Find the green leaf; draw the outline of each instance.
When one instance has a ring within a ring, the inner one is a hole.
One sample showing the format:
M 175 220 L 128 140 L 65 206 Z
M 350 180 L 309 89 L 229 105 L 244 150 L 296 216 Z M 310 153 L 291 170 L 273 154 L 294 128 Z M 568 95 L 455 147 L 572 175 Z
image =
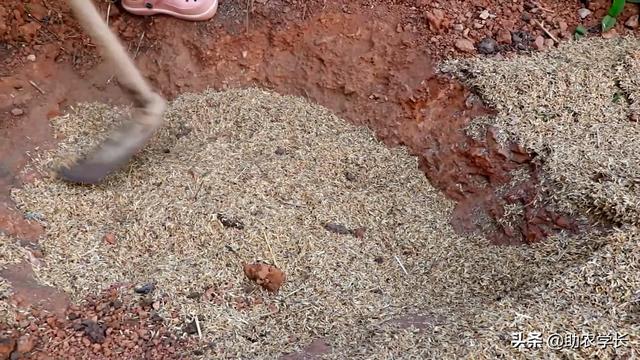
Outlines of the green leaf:
M 616 22 L 616 18 L 608 15 L 606 15 L 602 20 L 602 31 L 605 32 L 609 30 L 615 26 Z
M 608 11 L 608 15 L 611 17 L 616 18 L 621 14 L 624 8 L 625 2 L 625 0 L 613 0 L 613 2 L 611 6 Z
M 578 25 L 575 30 L 574 35 L 574 39 L 577 40 L 578 40 L 586 35 L 587 31 L 587 30 L 584 26 L 580 25 Z

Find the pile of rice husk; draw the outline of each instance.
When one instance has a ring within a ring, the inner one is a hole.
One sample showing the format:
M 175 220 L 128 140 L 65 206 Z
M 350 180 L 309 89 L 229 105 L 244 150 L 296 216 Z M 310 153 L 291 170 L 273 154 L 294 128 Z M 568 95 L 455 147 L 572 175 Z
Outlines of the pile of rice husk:
M 9 266 L 20 262 L 24 260 L 28 259 L 28 251 L 19 245 L 18 241 L 0 233 L 0 271 L 4 270 Z M 0 277 L 0 323 L 9 324 L 15 323 L 15 313 L 7 300 L 14 294 L 9 283 L 5 279 Z
M 594 39 L 564 43 L 554 50 L 508 60 L 492 59 L 477 59 L 453 61 L 444 64 L 440 70 L 453 74 L 474 88 L 484 101 L 500 113 L 496 116 L 476 119 L 469 127 L 469 133 L 476 136 L 487 126 L 495 126 L 501 133 L 501 141 L 515 141 L 539 156 L 542 163 L 543 186 L 550 190 L 552 206 L 557 210 L 578 216 L 589 213 L 593 219 L 606 224 L 640 224 L 640 118 L 638 98 L 640 89 L 640 42 L 633 38 L 621 38 L 616 40 Z
M 29 212 L 45 226 L 41 264 L 34 269 L 39 282 L 64 289 L 76 300 L 100 291 L 115 282 L 156 285 L 151 295 L 161 315 L 180 331 L 197 317 L 202 340 L 212 345 L 208 357 L 275 359 L 280 353 L 296 351 L 320 337 L 332 348 L 326 358 L 390 358 L 518 355 L 521 351 L 511 345 L 511 332 L 540 331 L 545 338 L 553 332 L 589 333 L 593 335 L 628 334 L 622 347 L 583 347 L 565 352 L 596 356 L 630 353 L 638 346 L 639 231 L 635 228 L 571 238 L 561 233 L 541 244 L 523 247 L 495 247 L 483 238 L 458 236 L 448 222 L 454 204 L 432 187 L 418 169 L 417 160 L 402 148 L 387 149 L 368 129 L 351 126 L 323 108 L 296 97 L 282 96 L 256 89 L 183 95 L 169 105 L 166 126 L 130 166 L 99 186 L 79 187 L 46 177 L 11 193 L 21 211 Z M 87 103 L 52 121 L 61 142 L 57 149 L 42 154 L 34 163 L 40 172 L 93 144 L 127 110 Z M 286 281 L 276 294 L 266 291 L 244 277 L 243 264 L 256 261 L 271 263 L 286 272 Z M 243 223 L 242 227 L 224 227 L 218 215 Z M 549 347 L 527 351 L 532 358 L 553 352 Z M 421 328 L 403 326 L 408 320 Z

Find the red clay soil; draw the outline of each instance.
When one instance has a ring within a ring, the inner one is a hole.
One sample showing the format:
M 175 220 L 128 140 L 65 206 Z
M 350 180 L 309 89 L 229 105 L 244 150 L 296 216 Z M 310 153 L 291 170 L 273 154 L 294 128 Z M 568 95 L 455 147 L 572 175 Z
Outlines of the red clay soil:
M 17 314 L 17 326 L 11 327 L 0 324 L 0 333 L 4 334 L 0 342 L 0 359 L 110 359 L 114 358 L 129 359 L 190 359 L 205 351 L 195 342 L 193 326 L 186 326 L 177 332 L 169 328 L 168 324 L 158 312 L 162 305 L 147 295 L 135 293 L 131 287 L 113 286 L 96 296 L 85 300 L 82 304 L 69 306 L 62 314 L 56 314 L 35 306 Z
M 473 117 L 491 113 L 463 85 L 435 75 L 433 65 L 444 57 L 477 55 L 500 56 L 555 46 L 551 37 L 561 40 L 569 38 L 580 22 L 598 36 L 597 27 L 610 2 L 592 0 L 588 6 L 592 13 L 582 20 L 577 11 L 585 5 L 580 1 L 505 1 L 347 0 L 268 0 L 244 1 L 222 0 L 217 16 L 209 22 L 191 23 L 163 16 L 147 18 L 132 16 L 104 0 L 99 6 L 146 76 L 169 100 L 186 91 L 253 86 L 261 86 L 286 94 L 300 95 L 329 108 L 352 123 L 369 126 L 390 146 L 405 145 L 420 159 L 420 166 L 432 184 L 458 203 L 451 224 L 461 233 L 480 231 L 499 244 L 519 244 L 536 242 L 561 229 L 578 230 L 573 220 L 547 211 L 543 205 L 530 206 L 539 191 L 539 165 L 532 160 L 533 155 L 515 144 L 504 150 L 496 144 L 490 131 L 483 141 L 472 140 L 461 131 Z M 110 69 L 99 61 L 94 44 L 81 31 L 62 2 L 4 0 L 0 6 L 0 230 L 20 239 L 37 253 L 37 240 L 42 231 L 36 223 L 27 220 L 9 203 L 9 188 L 31 180 L 35 174 L 18 175 L 32 153 L 56 144 L 47 121 L 77 102 L 94 100 L 116 104 L 128 103 Z M 20 296 L 34 289 L 27 271 L 16 267 L 5 272 Z M 504 204 L 522 204 L 526 213 L 508 229 L 494 222 L 504 213 Z M 628 3 L 616 29 L 605 37 L 633 31 L 637 6 Z M 515 169 L 528 173 L 531 179 L 515 186 L 507 186 Z M 26 295 L 22 305 L 33 303 Z

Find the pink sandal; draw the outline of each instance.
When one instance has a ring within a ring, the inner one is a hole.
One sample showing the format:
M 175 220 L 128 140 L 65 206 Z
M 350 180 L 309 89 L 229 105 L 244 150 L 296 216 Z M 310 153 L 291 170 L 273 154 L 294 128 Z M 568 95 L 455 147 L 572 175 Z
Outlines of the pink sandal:
M 196 21 L 201 21 L 208 20 L 216 14 L 218 5 L 218 0 L 122 0 L 122 5 L 124 9 L 133 14 L 138 15 L 147 16 L 159 14 L 164 14 L 185 20 Z

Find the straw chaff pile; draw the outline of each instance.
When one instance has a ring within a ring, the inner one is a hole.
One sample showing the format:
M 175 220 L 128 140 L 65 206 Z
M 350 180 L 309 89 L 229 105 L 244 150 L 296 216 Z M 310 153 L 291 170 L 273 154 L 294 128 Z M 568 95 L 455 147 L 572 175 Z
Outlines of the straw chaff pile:
M 212 351 L 229 358 L 274 359 L 281 353 L 297 350 L 320 337 L 333 348 L 327 358 L 403 358 L 423 356 L 442 358 L 468 354 L 493 358 L 498 354 L 519 353 L 511 344 L 511 332 L 540 331 L 546 336 L 555 331 L 629 334 L 628 340 L 638 346 L 636 290 L 640 289 L 638 242 L 640 233 L 635 229 L 571 238 L 561 235 L 531 247 L 492 247 L 483 238 L 457 236 L 447 221 L 454 206 L 429 184 L 405 149 L 386 149 L 367 129 L 352 127 L 325 109 L 297 98 L 251 89 L 183 95 L 170 104 L 167 126 L 128 168 L 97 187 L 79 187 L 46 178 L 12 192 L 21 211 L 35 213 L 45 227 L 42 265 L 34 269 L 40 282 L 64 289 L 77 300 L 114 282 L 152 283 L 160 314 L 178 328 L 198 314 L 203 340 L 213 344 Z M 35 163 L 41 171 L 92 144 L 105 129 L 115 124 L 121 111 L 103 105 L 87 104 L 52 122 L 62 141 L 56 150 L 44 154 Z M 242 273 L 242 263 L 262 260 L 278 266 L 287 274 L 287 281 L 277 294 L 269 293 L 250 283 Z M 571 351 L 595 354 L 629 353 L 630 343 L 617 349 L 590 347 Z M 349 229 L 366 228 L 356 236 L 327 231 L 326 223 L 338 223 Z M 222 227 L 217 214 L 242 221 L 243 229 Z M 402 320 L 419 316 L 423 332 L 402 326 Z
M 543 166 L 544 186 L 551 190 L 553 205 L 558 210 L 576 215 L 589 214 L 604 223 L 640 225 L 640 116 L 638 99 L 640 87 L 640 43 L 631 37 L 612 40 L 596 39 L 567 43 L 552 51 L 507 60 L 479 59 L 452 61 L 443 65 L 441 70 L 454 74 L 474 88 L 486 103 L 500 112 L 497 116 L 477 119 L 468 129 L 475 134 L 488 125 L 492 125 L 502 132 L 501 141 L 514 140 L 540 156 Z
M 28 252 L 19 245 L 18 241 L 0 233 L 0 271 L 5 269 L 9 266 L 20 262 L 28 256 Z M 12 324 L 14 323 L 14 313 L 9 303 L 6 301 L 13 293 L 11 286 L 6 280 L 0 277 L 0 322 Z

